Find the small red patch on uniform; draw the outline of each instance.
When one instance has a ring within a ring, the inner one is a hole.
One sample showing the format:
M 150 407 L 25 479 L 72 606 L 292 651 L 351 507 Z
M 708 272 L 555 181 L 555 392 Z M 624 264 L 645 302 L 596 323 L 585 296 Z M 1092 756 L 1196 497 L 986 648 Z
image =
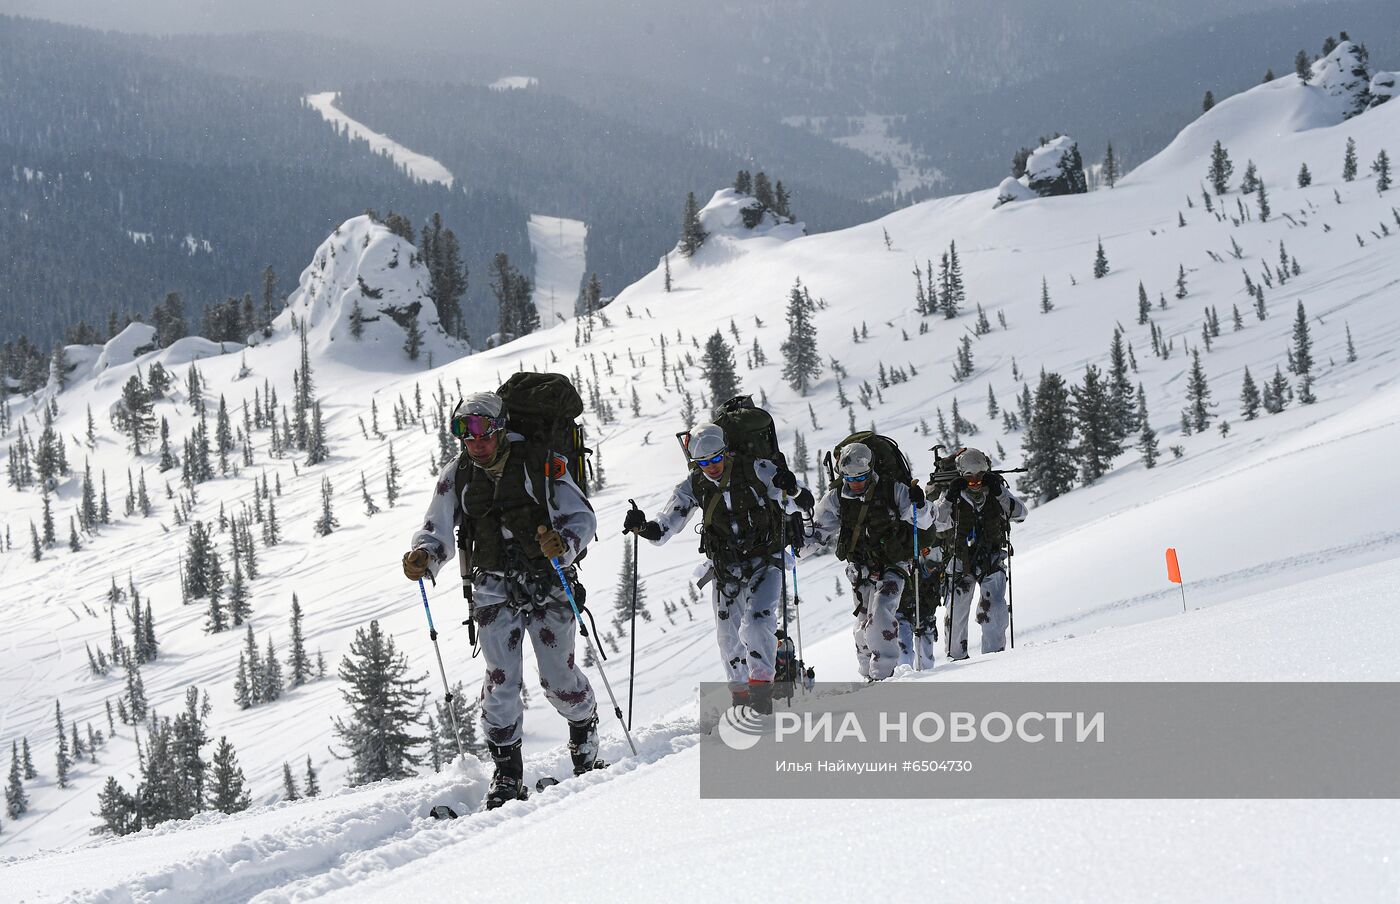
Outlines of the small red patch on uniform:
M 560 479 L 567 473 L 567 462 L 564 457 L 556 455 L 546 463 L 545 468 L 546 476 L 552 479 Z

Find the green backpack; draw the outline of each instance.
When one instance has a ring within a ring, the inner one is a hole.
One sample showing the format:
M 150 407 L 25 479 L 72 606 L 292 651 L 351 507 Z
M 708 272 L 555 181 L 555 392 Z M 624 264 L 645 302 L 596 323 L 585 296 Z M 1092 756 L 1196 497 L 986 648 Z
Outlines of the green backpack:
M 893 439 L 871 431 L 859 431 L 848 436 L 826 455 L 825 461 L 832 484 L 836 486 L 839 479 L 835 466 L 843 449 L 851 443 L 862 443 L 872 450 L 872 468 L 885 484 L 901 483 L 907 487 L 913 480 L 910 462 Z
M 583 400 L 567 376 L 555 373 L 539 373 L 522 371 L 514 374 L 503 383 L 497 391 L 504 404 L 510 430 L 522 434 L 531 445 L 564 457 L 568 472 L 585 496 L 588 492 L 587 472 L 588 468 L 587 456 L 593 451 L 585 446 L 584 428 L 577 422 L 584 410 Z
M 741 395 L 728 400 L 719 407 L 714 422 L 723 431 L 727 449 L 750 461 L 761 459 L 771 460 L 781 468 L 787 468 L 785 457 L 778 444 L 775 423 L 771 415 L 765 410 L 755 405 L 750 395 Z M 690 434 L 688 430 L 677 434 L 683 448 L 688 448 Z

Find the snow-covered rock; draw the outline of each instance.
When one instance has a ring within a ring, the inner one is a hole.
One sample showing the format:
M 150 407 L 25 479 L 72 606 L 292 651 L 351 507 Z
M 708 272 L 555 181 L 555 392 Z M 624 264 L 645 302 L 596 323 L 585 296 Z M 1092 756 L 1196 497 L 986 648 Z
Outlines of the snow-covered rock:
M 1378 106 L 1393 98 L 1397 92 L 1397 80 L 1400 80 L 1400 73 L 1382 71 L 1376 73 L 1372 78 L 1369 88 L 1371 96 L 1370 103 L 1372 107 Z
M 411 325 L 415 324 L 422 336 L 418 358 L 425 361 L 430 354 L 438 365 L 470 352 L 470 346 L 449 336 L 438 321 L 436 308 L 428 293 L 430 281 L 426 268 L 418 261 L 414 246 L 365 214 L 346 221 L 323 242 L 300 277 L 298 288 L 288 299 L 287 307 L 273 321 L 273 338 L 294 336 L 304 324 L 312 352 L 370 370 L 400 370 L 421 367 L 411 361 L 405 349 Z M 353 334 L 353 320 L 358 316 L 363 330 L 358 340 Z
M 1082 159 L 1072 138 L 1063 135 L 1053 139 L 1033 151 L 1027 161 L 1026 186 L 1042 197 L 1081 193 L 1087 192 L 1087 184 L 1083 172 Z
M 701 225 L 711 237 L 722 236 L 733 238 L 767 237 L 788 240 L 801 237 L 805 232 L 805 224 L 778 215 L 770 210 L 763 210 L 752 227 L 746 225 L 745 211 L 758 211 L 762 206 L 756 198 L 731 188 L 718 190 L 699 213 Z M 755 219 L 755 213 L 749 213 L 749 220 Z
M 1002 181 L 997 190 L 996 202 L 994 206 L 999 207 L 1007 203 L 1034 199 L 1040 196 L 1036 192 L 1027 187 L 1023 180 L 1019 180 L 1013 177 L 1007 177 Z
M 154 326 L 139 322 L 133 322 L 106 343 L 94 364 L 94 372 L 99 373 L 112 367 L 127 363 L 156 348 L 156 330 Z
M 1370 78 L 1358 46 L 1349 40 L 1340 42 L 1330 54 L 1313 64 L 1316 85 L 1330 97 L 1336 99 L 1344 119 L 1348 119 L 1364 111 L 1370 104 Z

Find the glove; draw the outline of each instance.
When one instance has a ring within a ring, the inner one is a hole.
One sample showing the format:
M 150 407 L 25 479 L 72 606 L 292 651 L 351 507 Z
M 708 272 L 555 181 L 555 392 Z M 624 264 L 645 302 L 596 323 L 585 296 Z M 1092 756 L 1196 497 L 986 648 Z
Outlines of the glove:
M 992 496 L 1000 496 L 1002 491 L 1006 489 L 1006 482 L 1002 475 L 991 472 L 988 472 L 984 478 L 984 485 Z
M 541 552 L 546 558 L 553 559 L 562 556 L 566 550 L 565 544 L 559 532 L 539 525 L 536 538 Z
M 419 581 L 428 574 L 429 556 L 427 550 L 419 548 L 404 554 L 402 561 L 403 570 L 406 577 L 411 581 Z
M 956 501 L 966 487 L 966 480 L 960 477 L 951 481 L 945 491 L 945 499 L 951 502 Z
M 813 495 L 809 488 L 804 487 L 796 494 L 795 501 L 797 506 L 810 514 L 814 508 L 815 500 Z
M 793 472 L 784 468 L 779 468 L 772 479 L 773 486 L 778 489 L 790 495 L 796 494 L 798 486 L 796 477 Z
M 659 540 L 662 535 L 662 528 L 656 521 L 646 521 L 640 527 L 636 529 L 636 534 L 642 538 L 652 542 Z
M 647 521 L 646 517 L 643 511 L 637 508 L 632 508 L 627 511 L 625 515 L 623 528 L 625 533 L 630 532 L 637 532 Z
M 921 486 L 916 481 L 911 483 L 909 490 L 910 500 L 913 507 L 918 508 L 922 507 L 926 500 L 926 496 Z

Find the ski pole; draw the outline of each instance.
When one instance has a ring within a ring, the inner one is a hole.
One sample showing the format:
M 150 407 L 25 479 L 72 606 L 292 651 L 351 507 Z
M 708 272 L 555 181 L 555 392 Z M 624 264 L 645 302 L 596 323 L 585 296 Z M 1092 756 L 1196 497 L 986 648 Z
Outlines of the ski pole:
M 636 624 L 638 601 L 638 575 L 639 571 L 638 550 L 638 535 L 634 533 L 632 538 L 633 548 L 633 557 L 631 581 L 632 587 L 631 633 L 628 694 L 627 727 L 630 731 L 633 714 L 633 694 L 635 671 L 636 633 Z M 633 510 L 638 510 L 638 506 L 633 499 L 628 499 Z
M 921 629 L 921 603 L 920 586 L 921 582 L 917 520 L 918 516 L 917 509 L 912 512 L 911 523 L 911 530 L 913 538 L 913 558 L 911 563 L 910 578 L 914 583 L 914 590 L 916 617 L 912 634 L 912 640 L 914 647 L 915 670 L 919 671 L 923 670 L 920 638 L 919 633 Z
M 425 585 L 421 577 L 418 582 L 430 631 L 430 637 L 432 641 L 444 686 L 446 707 L 452 724 L 454 737 L 460 757 L 466 759 L 453 703 L 454 696 L 451 691 L 447 680 L 438 642 L 438 636 L 434 626 Z
M 556 573 L 578 624 L 581 633 L 593 654 L 612 704 L 616 717 L 623 728 L 625 737 L 633 755 L 637 753 L 621 709 L 611 687 L 602 664 L 602 659 L 593 643 L 576 602 L 574 594 L 558 557 L 551 557 L 550 562 Z
M 1010 648 L 1014 650 L 1015 646 L 1014 615 L 1014 598 L 1012 588 L 1012 559 L 1014 555 L 1014 550 L 1008 540 L 1007 573 L 1007 582 L 1008 614 L 1010 637 Z

